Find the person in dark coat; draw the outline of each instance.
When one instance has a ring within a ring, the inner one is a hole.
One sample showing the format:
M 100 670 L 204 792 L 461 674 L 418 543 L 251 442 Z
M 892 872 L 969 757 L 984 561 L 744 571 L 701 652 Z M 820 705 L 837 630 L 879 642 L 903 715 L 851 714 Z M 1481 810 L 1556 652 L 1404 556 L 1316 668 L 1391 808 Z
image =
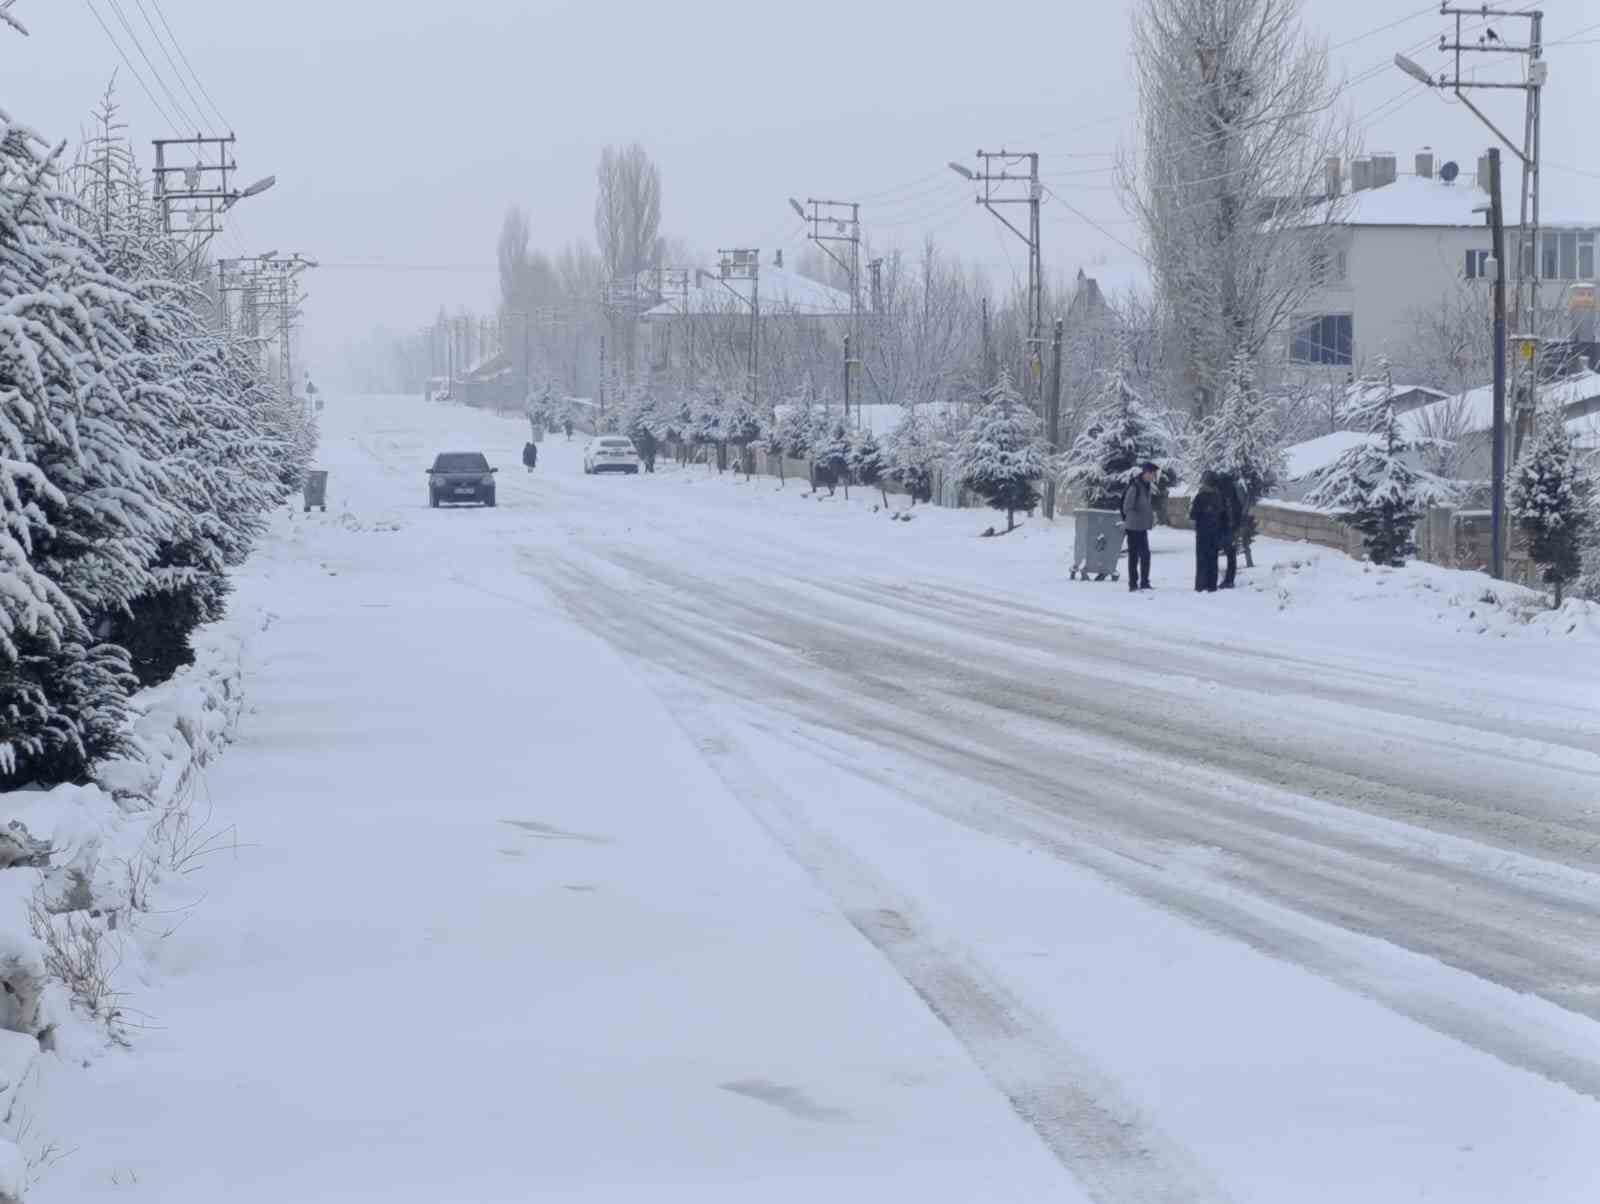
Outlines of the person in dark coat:
M 1130 591 L 1147 590 L 1152 588 L 1149 580 L 1151 559 L 1149 534 L 1154 525 L 1153 493 L 1158 470 L 1154 463 L 1146 462 L 1141 466 L 1141 473 L 1129 483 L 1122 499 L 1122 515 L 1127 538 L 1128 562 L 1128 587 Z
M 536 442 L 528 441 L 524 446 L 522 453 L 522 461 L 527 469 L 531 472 L 536 467 L 538 450 Z
M 1218 478 L 1218 488 L 1227 511 L 1228 527 L 1228 536 L 1223 545 L 1226 567 L 1220 588 L 1230 589 L 1235 587 L 1239 545 L 1244 535 L 1244 527 L 1248 506 L 1247 492 L 1242 481 L 1232 474 L 1221 474 Z
M 1218 557 L 1229 536 L 1227 507 L 1219 488 L 1215 472 L 1208 471 L 1203 474 L 1200 487 L 1191 501 L 1189 515 L 1195 530 L 1196 564 L 1195 588 L 1197 592 L 1215 592 L 1218 587 Z

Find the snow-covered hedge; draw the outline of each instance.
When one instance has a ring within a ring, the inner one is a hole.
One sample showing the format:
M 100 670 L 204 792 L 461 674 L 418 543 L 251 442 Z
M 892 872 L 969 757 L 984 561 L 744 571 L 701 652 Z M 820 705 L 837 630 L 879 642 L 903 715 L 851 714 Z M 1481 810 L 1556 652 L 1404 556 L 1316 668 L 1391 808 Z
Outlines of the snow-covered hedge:
M 190 634 L 223 614 L 230 569 L 245 559 L 267 513 L 303 477 L 316 433 L 293 398 L 282 395 L 254 345 L 220 332 L 204 284 L 210 270 L 161 227 L 108 101 L 101 130 L 70 170 L 37 134 L 0 113 L 0 787 L 84 781 L 99 762 L 128 753 L 126 714 L 132 691 L 165 680 L 191 659 Z

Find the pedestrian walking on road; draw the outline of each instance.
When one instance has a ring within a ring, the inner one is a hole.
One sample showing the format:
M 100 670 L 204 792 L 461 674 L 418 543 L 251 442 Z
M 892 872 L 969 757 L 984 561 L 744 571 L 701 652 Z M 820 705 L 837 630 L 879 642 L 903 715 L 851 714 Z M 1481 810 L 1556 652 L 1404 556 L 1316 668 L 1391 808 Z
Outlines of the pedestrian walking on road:
M 1203 474 L 1200 487 L 1191 502 L 1189 513 L 1195 532 L 1196 565 L 1195 588 L 1196 592 L 1215 592 L 1218 587 L 1218 556 L 1228 540 L 1228 512 L 1226 503 L 1218 487 L 1218 480 L 1215 472 L 1207 471 Z
M 1243 538 L 1248 508 L 1248 496 L 1243 482 L 1231 474 L 1221 474 L 1218 478 L 1218 488 L 1225 505 L 1228 525 L 1228 535 L 1223 545 L 1226 567 L 1220 588 L 1230 589 L 1235 587 L 1239 546 Z
M 1128 563 L 1128 587 L 1130 591 L 1149 590 L 1151 556 L 1149 534 L 1154 525 L 1153 493 L 1158 470 L 1155 464 L 1147 461 L 1142 465 L 1140 474 L 1129 483 L 1122 499 L 1122 516 L 1127 539 Z
M 564 422 L 564 427 L 566 438 L 570 442 L 573 432 L 573 422 L 569 419 Z
M 529 472 L 533 471 L 537 464 L 538 449 L 536 442 L 528 441 L 524 446 L 522 453 L 522 461 Z

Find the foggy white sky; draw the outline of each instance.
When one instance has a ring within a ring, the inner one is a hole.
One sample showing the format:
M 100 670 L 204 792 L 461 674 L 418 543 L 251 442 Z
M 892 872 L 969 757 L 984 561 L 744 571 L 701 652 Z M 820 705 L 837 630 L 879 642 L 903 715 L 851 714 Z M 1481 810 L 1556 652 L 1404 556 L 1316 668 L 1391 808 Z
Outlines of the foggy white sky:
M 640 139 L 663 170 L 663 230 L 708 253 L 720 246 L 803 247 L 788 195 L 858 199 L 876 243 L 916 245 L 927 232 L 1001 279 L 1026 267 L 1021 245 L 971 203 L 969 190 L 942 165 L 984 146 L 1039 150 L 1049 184 L 1118 239 L 1139 242 L 1112 189 L 1109 154 L 1132 138 L 1134 109 L 1127 59 L 1129 1 L 1027 0 L 987 7 L 943 0 L 834 6 L 695 0 L 673 4 L 520 0 L 273 0 L 159 0 L 179 43 L 237 136 L 241 178 L 277 174 L 276 189 L 240 205 L 223 247 L 228 254 L 297 250 L 328 265 L 309 278 L 307 345 L 313 365 L 346 338 L 381 323 L 404 330 L 425 324 L 442 304 L 490 308 L 497 288 L 493 250 L 503 212 L 514 202 L 532 213 L 536 241 L 549 249 L 592 233 L 593 171 L 601 146 Z M 1372 74 L 1348 94 L 1369 148 L 1397 151 L 1403 171 L 1424 143 L 1468 169 L 1491 137 L 1466 110 L 1416 88 L 1387 62 L 1394 51 L 1431 43 L 1445 27 L 1434 6 L 1399 0 L 1307 0 L 1306 24 L 1331 44 L 1338 74 Z M 6 34 L 6 110 L 52 137 L 76 137 L 120 57 L 83 0 L 20 0 L 14 11 L 32 31 L 26 40 Z M 1600 157 L 1590 155 L 1600 83 L 1600 0 L 1544 0 L 1551 78 L 1545 101 L 1546 211 L 1600 217 Z M 1060 206 L 1046 204 L 1043 237 L 1051 270 L 1134 256 Z M 155 0 L 92 0 L 162 104 L 173 109 L 117 19 L 118 6 L 184 108 L 193 107 L 144 20 L 160 23 Z M 122 66 L 124 115 L 141 145 L 172 130 Z M 1520 130 L 1520 92 L 1489 102 L 1508 130 Z M 1415 50 L 1425 66 L 1443 65 L 1439 53 Z M 343 268 L 378 260 L 391 270 Z

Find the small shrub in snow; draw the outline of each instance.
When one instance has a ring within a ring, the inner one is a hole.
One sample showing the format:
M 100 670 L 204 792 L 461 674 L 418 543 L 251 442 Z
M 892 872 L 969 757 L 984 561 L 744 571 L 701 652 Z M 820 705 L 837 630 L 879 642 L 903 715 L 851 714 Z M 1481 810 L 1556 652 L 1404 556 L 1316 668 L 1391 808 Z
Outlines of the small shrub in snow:
M 1040 421 L 1015 391 L 1008 371 L 989 393 L 989 400 L 963 433 L 955 453 L 955 465 L 962 485 L 985 499 L 992 508 L 1007 512 L 1007 532 L 1015 528 L 1015 512 L 1031 510 L 1039 501 L 1038 485 L 1047 469 L 1048 453 L 1040 435 Z

